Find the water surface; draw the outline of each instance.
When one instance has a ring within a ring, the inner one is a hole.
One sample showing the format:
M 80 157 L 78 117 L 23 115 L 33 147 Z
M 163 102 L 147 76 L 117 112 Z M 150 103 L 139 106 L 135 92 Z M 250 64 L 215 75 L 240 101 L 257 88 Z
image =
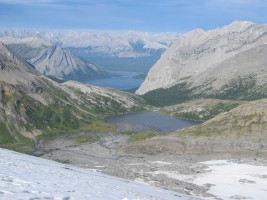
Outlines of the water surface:
M 189 127 L 195 125 L 200 124 L 200 122 L 198 122 L 187 120 L 180 119 L 165 115 L 162 115 L 158 113 L 139 113 L 135 114 L 127 114 L 112 116 L 106 117 L 105 120 L 109 123 L 110 123 L 114 124 L 118 126 L 122 126 L 128 124 L 129 130 L 134 131 L 138 131 L 155 130 L 161 133 L 170 133 L 183 128 Z
M 86 81 L 83 81 L 83 83 L 89 84 L 102 87 L 110 87 L 119 90 L 127 90 L 135 88 L 139 88 L 142 83 L 145 80 L 143 79 L 137 79 L 133 77 L 140 74 L 143 74 L 140 72 L 136 72 L 118 71 L 110 71 L 108 72 L 114 73 L 120 75 L 118 76 L 114 76 L 114 77 L 98 79 Z

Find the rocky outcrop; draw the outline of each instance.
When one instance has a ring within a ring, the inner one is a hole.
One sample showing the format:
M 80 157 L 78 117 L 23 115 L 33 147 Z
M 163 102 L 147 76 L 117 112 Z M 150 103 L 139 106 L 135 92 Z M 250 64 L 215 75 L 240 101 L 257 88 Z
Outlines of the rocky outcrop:
M 251 88 L 256 91 L 260 88 L 266 88 L 267 81 L 267 61 L 266 57 L 267 45 L 267 25 L 262 25 L 244 21 L 236 21 L 229 25 L 210 31 L 206 31 L 198 29 L 185 34 L 178 39 L 162 56 L 160 60 L 151 68 L 144 82 L 136 92 L 138 94 L 144 94 L 150 91 L 160 88 L 169 88 L 180 83 L 187 83 L 189 88 L 194 89 L 193 93 L 197 93 L 203 95 L 218 95 L 224 90 L 226 90 L 241 80 L 252 80 L 257 87 Z

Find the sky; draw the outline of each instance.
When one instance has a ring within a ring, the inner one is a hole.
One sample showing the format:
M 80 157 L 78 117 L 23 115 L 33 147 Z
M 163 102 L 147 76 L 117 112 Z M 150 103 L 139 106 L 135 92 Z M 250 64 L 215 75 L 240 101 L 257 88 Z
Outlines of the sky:
M 0 0 L 0 29 L 24 29 L 47 30 L 92 30 L 115 31 L 125 31 L 129 30 L 149 32 L 176 32 L 183 33 L 198 28 L 208 30 L 230 24 L 233 20 L 245 20 L 263 24 L 267 23 L 267 0 Z

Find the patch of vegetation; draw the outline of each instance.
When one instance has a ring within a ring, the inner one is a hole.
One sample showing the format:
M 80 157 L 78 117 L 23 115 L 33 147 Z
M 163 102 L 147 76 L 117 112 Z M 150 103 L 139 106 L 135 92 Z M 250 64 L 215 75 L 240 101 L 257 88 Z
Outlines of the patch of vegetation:
M 257 81 L 255 77 L 256 76 L 250 75 L 246 77 L 239 77 L 238 80 L 234 80 L 229 84 L 224 86 L 221 90 L 216 92 L 217 93 L 208 97 L 222 99 L 241 100 L 246 100 L 250 101 L 265 98 L 267 98 L 267 89 L 262 86 L 257 85 Z
M 237 114 L 232 113 L 221 118 L 215 121 L 215 120 L 208 122 L 210 123 L 202 124 L 191 128 L 180 130 L 182 131 L 177 131 L 176 134 L 186 136 L 193 136 L 197 137 L 202 136 L 216 136 L 220 135 L 229 136 L 234 136 L 241 137 L 241 136 L 253 133 L 260 133 L 267 128 L 267 124 L 264 120 L 265 113 L 256 112 L 246 115 Z
M 149 131 L 147 132 L 146 132 L 134 135 L 130 138 L 129 142 L 133 142 L 145 140 L 153 137 L 159 135 L 158 133 Z
M 0 144 L 0 147 L 3 148 L 11 150 L 22 153 L 31 155 L 34 151 L 35 150 L 33 141 L 30 140 L 30 139 L 26 142 L 27 141 L 22 141 L 16 142 L 5 144 Z
M 15 132 L 14 128 L 11 127 L 14 132 L 13 135 L 10 134 L 5 124 L 1 123 L 0 124 L 0 147 L 27 154 L 32 154 L 34 151 L 34 144 L 32 140 L 23 136 L 22 135 Z
M 227 112 L 240 105 L 242 104 L 240 103 L 235 102 L 231 103 L 232 102 L 226 103 L 220 102 L 213 105 L 212 105 L 209 107 L 205 106 L 202 110 L 184 111 L 185 110 L 181 109 L 180 113 L 178 109 L 178 111 L 174 111 L 174 116 L 178 118 L 188 119 L 189 120 L 202 121 L 206 121 L 224 112 Z
M 80 127 L 80 123 L 78 119 L 74 116 L 73 109 L 71 106 L 67 105 L 63 106 L 58 102 L 48 106 L 35 101 L 35 102 L 31 101 L 31 103 L 26 101 L 22 101 L 25 107 L 25 112 L 28 118 L 28 119 L 34 127 L 41 130 L 54 129 L 66 130 L 73 129 L 77 129 Z
M 146 103 L 153 106 L 160 107 L 173 105 L 187 101 L 198 97 L 193 95 L 193 90 L 195 89 L 189 88 L 189 85 L 185 82 L 183 82 L 169 88 L 164 89 L 162 88 L 151 91 L 141 96 L 145 99 L 145 101 Z
M 66 82 L 66 80 L 57 78 L 52 76 L 46 76 L 49 78 L 58 83 L 62 83 Z
M 121 132 L 118 134 L 125 135 L 130 135 L 137 134 L 139 132 L 131 131 L 123 131 L 125 132 Z
M 233 80 L 228 84 L 219 90 L 215 91 L 211 94 L 207 94 L 205 93 L 213 89 L 211 86 L 216 79 L 207 80 L 204 84 L 197 87 L 192 87 L 185 81 L 189 78 L 187 77 L 180 83 L 169 88 L 164 89 L 162 88 L 151 91 L 141 96 L 145 99 L 147 104 L 158 107 L 168 106 L 173 105 L 200 98 L 209 98 L 225 100 L 245 100 L 250 101 L 265 98 L 267 98 L 267 88 L 263 86 L 258 85 L 256 77 L 253 75 L 249 75 L 245 77 L 240 77 L 237 79 Z M 197 116 L 192 116 L 193 119 Z M 206 91 L 204 93 L 199 91 Z
M 0 144 L 7 144 L 12 143 L 16 141 L 12 136 L 4 123 L 0 123 Z
M 96 133 L 111 132 L 116 130 L 116 129 L 115 125 L 110 124 L 102 121 L 100 120 L 96 120 L 98 121 L 93 121 L 90 124 L 82 123 L 81 127 L 77 129 L 61 130 L 56 129 L 52 130 L 48 130 L 42 135 L 40 135 L 36 138 L 39 139 L 47 139 L 56 138 L 63 135 L 72 135 L 80 133 Z

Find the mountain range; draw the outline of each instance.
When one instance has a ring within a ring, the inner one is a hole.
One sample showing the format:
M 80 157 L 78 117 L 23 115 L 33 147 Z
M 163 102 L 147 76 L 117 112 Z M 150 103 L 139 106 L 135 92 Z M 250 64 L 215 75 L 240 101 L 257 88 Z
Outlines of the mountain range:
M 109 54 L 110 56 L 121 57 L 137 57 L 148 56 L 151 51 L 161 49 L 166 49 L 179 37 L 179 33 L 153 33 L 132 31 L 124 32 L 102 32 L 90 31 L 86 32 L 80 31 L 81 32 L 73 31 L 61 31 L 63 32 L 56 31 L 52 32 L 46 31 L 38 31 L 16 30 L 9 30 L 0 32 L 0 37 L 4 37 L 8 36 L 16 38 L 35 37 L 41 38 L 46 41 L 54 43 L 64 48 L 68 47 L 79 48 L 87 48 L 91 49 L 89 53 L 96 53 Z
M 159 94 L 156 93 L 167 93 L 171 91 L 173 96 L 176 94 L 176 99 L 182 98 L 186 99 L 204 97 L 208 97 L 226 99 L 231 99 L 252 100 L 267 97 L 267 61 L 266 57 L 267 49 L 267 25 L 263 24 L 255 24 L 251 22 L 243 21 L 236 21 L 229 25 L 214 30 L 206 31 L 200 29 L 194 30 L 181 36 L 162 56 L 160 60 L 151 68 L 144 82 L 136 92 L 138 94 L 145 94 L 149 99 Z
M 47 76 L 51 76 L 62 79 L 70 80 L 87 80 L 101 78 L 105 77 L 109 77 L 110 75 L 97 66 L 91 63 L 82 60 L 76 56 L 56 45 L 52 43 L 44 41 L 43 39 L 34 37 L 20 39 L 11 37 L 4 37 L 0 39 L 4 43 L 17 54 L 26 60 L 30 63 L 41 73 Z
M 108 31 L 104 32 L 90 31 L 40 31 L 18 30 L 7 30 L 0 32 L 0 37 L 26 38 L 33 37 L 41 38 L 47 42 L 51 42 L 88 62 L 96 64 L 107 70 L 132 71 L 142 71 L 147 72 L 152 65 L 158 60 L 163 52 L 181 35 L 177 33 L 152 33 L 132 31 L 124 32 L 114 32 Z
M 0 192 L 6 199 L 21 198 L 44 198 L 53 199 L 57 198 L 102 199 L 126 199 L 130 198 L 145 199 L 198 199 L 193 197 L 143 186 L 127 181 L 117 179 L 71 166 L 65 165 L 70 163 L 98 170 L 113 175 L 157 185 L 164 188 L 173 189 L 205 198 L 218 198 L 214 196 L 205 196 L 217 186 L 208 182 L 199 187 L 187 181 L 187 175 L 210 176 L 206 173 L 209 168 L 193 164 L 206 159 L 238 158 L 238 164 L 245 162 L 257 163 L 262 157 L 266 165 L 267 103 L 267 57 L 267 26 L 241 21 L 236 21 L 229 25 L 211 31 L 197 30 L 182 35 L 162 56 L 149 72 L 144 83 L 135 94 L 85 84 L 71 80 L 64 82 L 51 80 L 47 75 L 63 78 L 78 79 L 84 75 L 88 77 L 97 72 L 104 76 L 108 74 L 95 66 L 74 56 L 60 45 L 36 37 L 18 38 L 2 36 L 0 44 L 0 139 L 1 169 L 4 173 L 0 174 L 3 188 Z M 131 124 L 122 124 L 123 128 L 104 122 L 104 116 L 152 111 L 151 110 L 182 118 L 205 121 L 201 124 L 167 134 L 160 134 L 154 130 L 145 132 L 131 131 Z M 236 180 L 242 185 L 249 185 L 252 191 L 251 196 L 242 196 L 234 190 L 234 195 L 229 195 L 229 199 L 251 199 L 266 195 L 260 184 L 263 195 L 255 194 L 256 189 L 251 185 L 256 183 L 245 176 Z M 19 154 L 2 148 L 8 149 L 52 159 L 63 164 Z M 259 178 L 264 186 L 265 174 L 259 175 L 253 172 L 253 176 Z M 222 192 L 233 191 L 224 187 Z M 250 158 L 247 162 L 243 158 Z M 181 181 L 181 176 L 186 178 Z

